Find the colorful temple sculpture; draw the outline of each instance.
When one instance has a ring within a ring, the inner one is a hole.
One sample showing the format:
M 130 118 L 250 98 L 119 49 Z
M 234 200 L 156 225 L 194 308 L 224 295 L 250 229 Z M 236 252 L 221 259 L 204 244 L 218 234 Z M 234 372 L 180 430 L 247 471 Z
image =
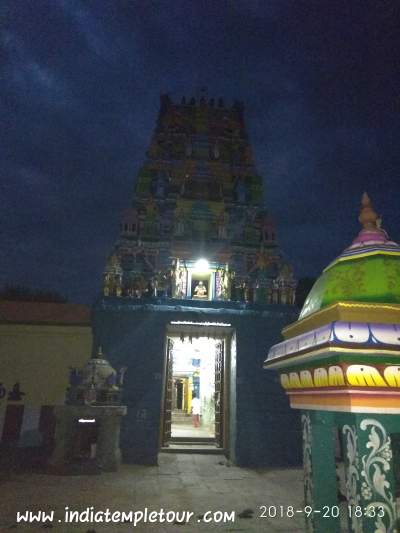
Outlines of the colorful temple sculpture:
M 265 368 L 279 371 L 281 384 L 289 397 L 292 408 L 301 410 L 303 431 L 303 451 L 305 498 L 308 531 L 319 533 L 340 532 L 340 520 L 348 522 L 346 531 L 357 533 L 394 533 L 400 530 L 398 515 L 400 486 L 400 246 L 388 238 L 368 197 L 364 193 L 359 219 L 362 229 L 351 245 L 323 271 L 306 300 L 298 321 L 283 329 L 284 341 L 270 348 Z M 339 485 L 336 472 L 340 472 L 340 460 L 344 462 L 345 496 L 338 499 Z
M 217 448 L 234 463 L 243 466 L 300 464 L 302 450 L 293 446 L 301 430 L 299 417 L 291 409 L 274 375 L 259 371 L 266 347 L 278 341 L 282 327 L 296 318 L 298 309 L 293 305 L 296 285 L 292 268 L 284 259 L 278 247 L 274 223 L 264 207 L 262 179 L 257 173 L 245 128 L 243 104 L 237 102 L 228 107 L 220 100 L 184 100 L 177 105 L 167 96 L 162 96 L 156 127 L 143 165 L 137 178 L 131 207 L 123 213 L 119 237 L 107 262 L 102 293 L 93 309 L 94 344 L 103 346 L 112 365 L 127 367 L 123 398 L 128 410 L 121 423 L 121 448 L 123 460 L 131 463 L 156 464 L 159 453 L 180 445 L 185 435 L 199 445 Z M 191 399 L 195 397 L 201 402 L 200 426 L 194 435 L 190 420 Z M 286 431 L 283 440 L 277 431 L 278 427 Z
M 193 99 L 176 104 L 165 94 L 161 99 L 161 105 L 156 126 L 145 161 L 138 175 L 132 205 L 122 215 L 119 238 L 104 270 L 104 295 L 129 298 L 158 297 L 171 298 L 293 304 L 296 284 L 291 266 L 284 262 L 277 246 L 274 223 L 264 208 L 262 179 L 257 173 L 244 124 L 244 109 L 242 103 L 236 101 L 232 107 L 226 107 L 221 99 L 217 102 L 203 98 L 198 102 Z
M 54 408 L 56 422 L 55 441 L 55 447 L 49 464 L 56 469 L 64 469 L 93 460 L 98 468 L 103 471 L 116 471 L 120 462 L 120 449 L 119 442 L 121 419 L 126 413 L 126 406 L 121 405 L 121 395 L 125 368 L 121 369 L 118 373 L 113 369 L 103 354 L 100 348 L 97 354 L 90 358 L 82 369 L 71 368 L 65 405 L 59 405 Z

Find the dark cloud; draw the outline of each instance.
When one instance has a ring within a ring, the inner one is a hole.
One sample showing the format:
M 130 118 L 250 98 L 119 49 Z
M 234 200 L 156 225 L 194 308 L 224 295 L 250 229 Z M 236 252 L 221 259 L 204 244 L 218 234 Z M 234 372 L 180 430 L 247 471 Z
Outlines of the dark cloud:
M 169 92 L 174 98 L 198 93 L 206 85 L 211 96 L 223 96 L 228 103 L 237 98 L 245 100 L 247 124 L 260 173 L 264 176 L 266 201 L 277 221 L 282 247 L 300 275 L 317 274 L 350 240 L 358 229 L 357 212 L 361 192 L 367 190 L 384 216 L 385 225 L 394 238 L 400 239 L 397 200 L 400 186 L 399 115 L 400 82 L 399 55 L 399 4 L 391 1 L 248 1 L 182 0 L 115 2 L 64 0 L 5 1 L 2 5 L 2 112 L 1 249 L 0 283 L 17 282 L 58 289 L 74 300 L 90 302 L 98 292 L 104 260 L 116 239 L 119 213 L 126 206 L 155 122 L 160 92 Z

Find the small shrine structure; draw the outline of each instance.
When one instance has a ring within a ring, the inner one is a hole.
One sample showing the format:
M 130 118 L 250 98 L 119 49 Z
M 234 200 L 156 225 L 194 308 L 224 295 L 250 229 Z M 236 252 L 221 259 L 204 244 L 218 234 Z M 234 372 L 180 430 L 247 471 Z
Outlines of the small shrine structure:
M 359 220 L 363 228 L 349 247 L 323 271 L 306 300 L 298 321 L 283 329 L 284 341 L 271 347 L 264 368 L 279 370 L 281 384 L 288 394 L 291 407 L 302 411 L 304 480 L 307 531 L 318 533 L 339 532 L 343 519 L 348 521 L 348 531 L 356 533 L 393 533 L 399 530 L 396 503 L 400 486 L 400 246 L 389 239 L 366 193 L 364 192 Z M 344 465 L 347 501 L 338 503 L 337 461 L 335 457 L 335 441 L 340 449 Z
M 118 373 L 113 369 L 99 348 L 99 352 L 89 359 L 84 368 L 80 370 L 74 368 L 70 370 L 70 385 L 67 392 L 65 405 L 56 406 L 54 411 L 56 420 L 55 447 L 50 463 L 54 467 L 64 467 L 79 462 L 92 459 L 100 470 L 107 471 L 116 471 L 120 462 L 120 450 L 119 441 L 121 418 L 126 414 L 127 408 L 121 404 L 121 394 L 125 368 L 121 369 Z

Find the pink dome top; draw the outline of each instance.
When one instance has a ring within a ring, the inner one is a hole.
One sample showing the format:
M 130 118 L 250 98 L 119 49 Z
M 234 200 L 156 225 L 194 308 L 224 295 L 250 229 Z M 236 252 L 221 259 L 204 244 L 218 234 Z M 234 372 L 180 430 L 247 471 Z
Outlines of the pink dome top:
M 399 246 L 393 241 L 391 241 L 386 231 L 380 227 L 380 220 L 373 207 L 367 193 L 364 193 L 362 199 L 362 205 L 359 220 L 363 227 L 357 236 L 347 250 L 369 246 Z
M 372 230 L 362 229 L 355 239 L 353 241 L 349 248 L 354 248 L 362 246 L 379 245 L 388 245 L 392 246 L 397 244 L 395 242 L 390 240 L 386 231 L 378 227 Z
M 381 254 L 400 255 L 400 246 L 395 242 L 390 239 L 386 231 L 380 227 L 381 221 L 375 211 L 367 194 L 363 193 L 362 202 L 359 218 L 362 228 L 359 233 L 353 241 L 325 270 L 329 269 L 338 262 L 372 255 Z

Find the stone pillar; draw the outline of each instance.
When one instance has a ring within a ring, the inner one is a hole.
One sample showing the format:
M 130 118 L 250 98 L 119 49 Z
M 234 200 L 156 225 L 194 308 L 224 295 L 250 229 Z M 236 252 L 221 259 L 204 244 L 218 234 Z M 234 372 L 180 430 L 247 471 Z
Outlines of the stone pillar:
M 103 413 L 99 421 L 98 437 L 97 441 L 96 458 L 97 463 L 100 468 L 105 471 L 115 471 L 117 470 L 121 460 L 121 456 L 119 444 L 120 440 L 120 426 L 122 413 L 112 412 L 110 413 Z
M 303 437 L 303 455 L 304 477 L 305 505 L 312 507 L 312 512 L 306 520 L 306 532 L 311 533 L 340 533 L 340 514 L 337 508 L 338 504 L 335 457 L 334 424 L 334 417 L 332 412 L 312 411 L 303 411 L 302 415 Z

